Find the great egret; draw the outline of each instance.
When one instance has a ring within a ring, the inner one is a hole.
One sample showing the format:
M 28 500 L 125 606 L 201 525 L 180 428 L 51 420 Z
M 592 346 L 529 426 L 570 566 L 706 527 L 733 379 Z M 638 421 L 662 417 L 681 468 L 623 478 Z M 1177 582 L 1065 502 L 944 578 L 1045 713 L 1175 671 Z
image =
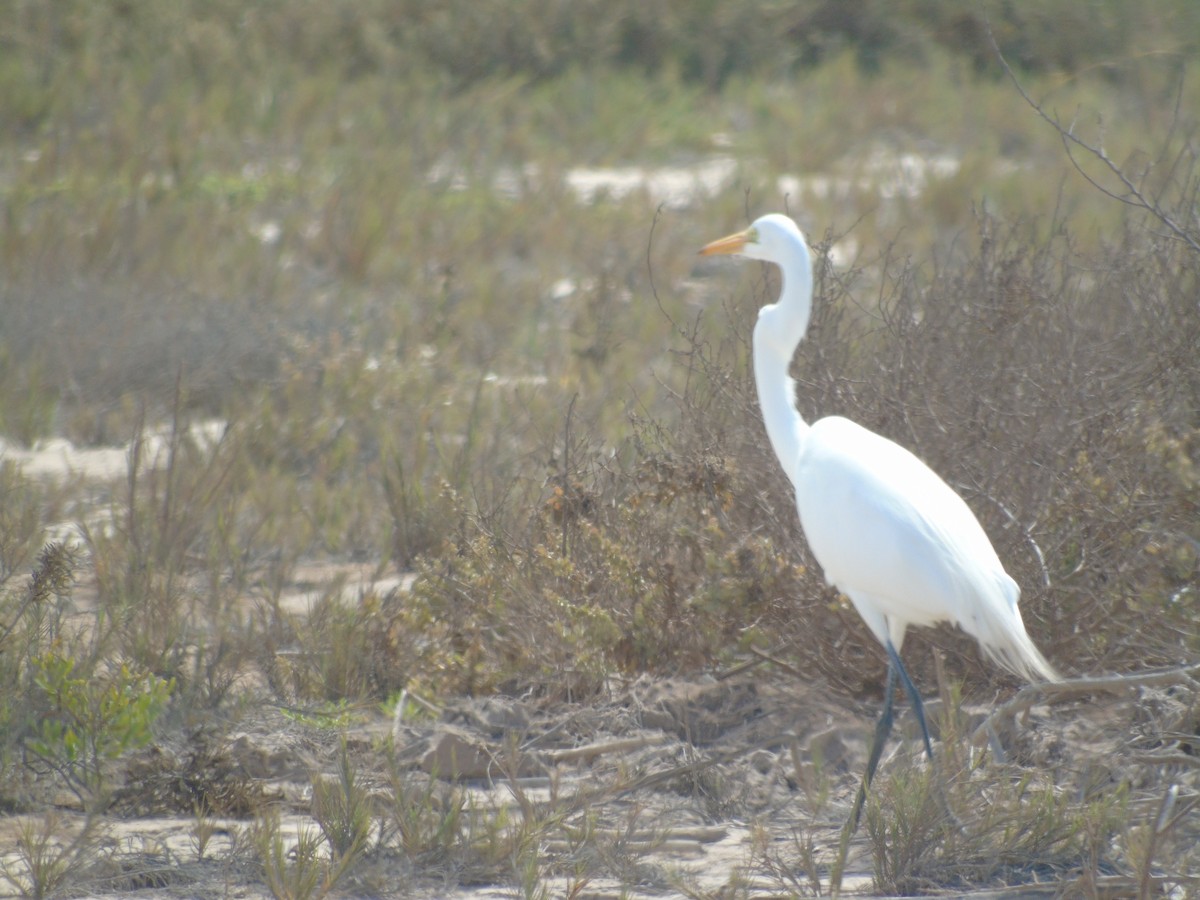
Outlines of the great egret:
M 961 497 L 911 451 L 845 418 L 831 415 L 808 425 L 794 407 L 794 383 L 788 373 L 789 363 L 809 324 L 813 281 L 810 251 L 798 226 L 787 216 L 771 213 L 756 220 L 748 229 L 705 245 L 701 255 L 732 254 L 776 264 L 783 278 L 778 302 L 762 307 L 753 331 L 753 364 L 760 406 L 771 445 L 793 487 L 803 532 L 828 581 L 847 596 L 887 652 L 888 666 L 883 713 L 876 728 L 864 780 L 852 817 L 855 825 L 892 723 L 894 693 L 897 676 L 903 682 L 921 727 L 926 753 L 933 755 L 921 699 L 899 656 L 907 626 L 952 622 L 974 637 L 989 658 L 1024 679 L 1054 681 L 1060 678 L 1029 638 L 1018 609 L 1019 587 L 1005 571 L 981 525 Z

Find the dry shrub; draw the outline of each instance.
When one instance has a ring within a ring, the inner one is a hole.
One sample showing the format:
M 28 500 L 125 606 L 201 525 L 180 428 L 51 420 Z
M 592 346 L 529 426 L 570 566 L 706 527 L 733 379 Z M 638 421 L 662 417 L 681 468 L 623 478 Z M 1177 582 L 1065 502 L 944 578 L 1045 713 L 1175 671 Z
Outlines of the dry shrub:
M 572 452 L 559 455 L 558 471 L 548 477 L 533 511 L 519 522 L 489 523 L 470 515 L 459 544 L 422 561 L 412 603 L 403 605 L 394 632 L 424 634 L 423 661 L 413 667 L 436 691 L 469 692 L 536 687 L 556 695 L 585 696 L 598 689 L 609 672 L 667 671 L 703 666 L 770 627 L 773 620 L 790 614 L 800 572 L 787 547 L 746 526 L 744 511 L 755 504 L 740 493 L 736 459 L 727 450 L 674 447 L 675 437 L 646 422 L 635 422 L 635 437 L 618 453 L 609 455 L 568 431 Z
M 1039 880 L 1065 881 L 1090 860 L 1090 873 L 1113 869 L 1111 843 L 1128 820 L 1127 799 L 1123 790 L 1082 804 L 1030 776 L 970 767 L 957 772 L 949 785 L 941 785 L 931 770 L 902 767 L 880 785 L 880 795 L 869 802 L 866 823 L 874 863 L 875 889 L 885 894 L 906 896 L 991 883 L 1018 884 Z M 944 804 L 949 804 L 956 818 L 947 817 Z

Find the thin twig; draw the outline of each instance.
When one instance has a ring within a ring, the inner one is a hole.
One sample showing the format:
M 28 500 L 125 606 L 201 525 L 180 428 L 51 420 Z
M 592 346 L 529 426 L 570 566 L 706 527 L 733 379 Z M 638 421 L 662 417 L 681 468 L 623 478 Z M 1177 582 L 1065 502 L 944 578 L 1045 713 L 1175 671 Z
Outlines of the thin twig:
M 687 336 L 684 330 L 666 310 L 663 305 L 655 283 L 652 252 L 654 233 L 664 208 L 665 203 L 660 203 L 655 212 L 647 239 L 646 258 L 649 285 L 659 311 L 670 324 L 678 333 L 686 338 Z
M 1094 146 L 1079 138 L 1074 132 L 1074 122 L 1069 128 L 1065 127 L 1028 94 L 1012 70 L 999 47 L 989 25 L 987 31 L 989 41 L 1003 70 L 1025 102 L 1034 110 L 1036 114 L 1058 132 L 1068 157 L 1076 171 L 1091 185 L 1106 196 L 1119 202 L 1148 212 L 1193 250 L 1200 253 L 1200 238 L 1178 224 L 1155 202 L 1148 199 L 1125 171 L 1112 160 L 1102 146 Z M 1075 148 L 1080 149 L 1101 162 L 1113 176 L 1119 180 L 1128 193 L 1121 195 L 1101 184 L 1083 168 L 1075 155 Z

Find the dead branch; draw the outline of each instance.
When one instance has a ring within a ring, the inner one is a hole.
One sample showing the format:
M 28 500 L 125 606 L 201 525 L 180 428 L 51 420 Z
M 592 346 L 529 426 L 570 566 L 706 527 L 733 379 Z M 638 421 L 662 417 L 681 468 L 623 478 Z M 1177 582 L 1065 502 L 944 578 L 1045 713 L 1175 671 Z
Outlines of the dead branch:
M 976 746 L 982 746 L 999 723 L 1012 719 L 1039 703 L 1097 693 L 1124 693 L 1140 688 L 1183 684 L 1200 693 L 1200 663 L 1171 669 L 1124 675 L 1085 677 L 1058 682 L 1029 685 L 1017 693 L 1011 700 L 994 710 L 972 733 L 971 742 Z
M 636 737 L 610 740 L 564 749 L 544 751 L 544 756 L 552 763 L 582 762 L 591 763 L 598 756 L 611 753 L 623 753 L 663 743 L 667 740 L 666 736 L 645 735 Z

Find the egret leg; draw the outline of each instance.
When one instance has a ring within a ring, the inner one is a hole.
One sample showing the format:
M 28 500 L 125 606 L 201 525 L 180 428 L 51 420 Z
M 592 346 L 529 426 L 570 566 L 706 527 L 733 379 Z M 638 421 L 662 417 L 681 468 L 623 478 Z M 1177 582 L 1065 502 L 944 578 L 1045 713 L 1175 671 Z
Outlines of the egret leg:
M 872 781 L 893 722 L 894 696 L 898 672 L 889 653 L 883 711 L 876 725 L 870 748 L 867 769 L 854 801 L 850 814 L 841 832 L 838 851 L 831 870 L 830 883 L 832 897 L 838 897 L 851 838 L 858 828 L 867 792 Z
M 838 898 L 850 841 L 859 824 L 866 795 L 872 781 L 893 723 L 895 685 L 898 678 L 902 681 L 920 725 L 925 749 L 930 760 L 933 760 L 932 747 L 921 698 L 892 643 L 888 641 L 885 646 L 889 659 L 883 710 L 875 729 L 870 750 L 866 772 L 854 802 L 850 816 L 841 832 L 838 852 L 831 870 L 831 895 Z M 939 795 L 943 809 L 950 820 L 957 824 L 957 819 L 949 809 L 945 796 L 943 785 Z
M 949 804 L 945 775 L 932 753 L 931 741 L 926 721 L 922 700 L 891 642 L 888 642 L 886 646 L 891 666 L 897 669 L 907 692 L 921 728 L 926 751 L 931 763 L 936 781 L 938 802 L 946 819 L 954 824 L 961 832 L 962 826 Z
M 921 728 L 925 748 L 929 759 L 933 759 L 930 735 L 926 722 L 922 700 L 920 695 L 902 663 L 899 655 L 889 640 L 885 646 L 889 657 L 889 668 L 898 672 L 909 698 Z
M 866 772 L 853 806 L 850 819 L 853 831 L 858 826 L 866 795 L 874 776 L 894 720 L 894 696 L 897 677 L 903 682 L 922 730 L 924 745 L 929 758 L 933 758 L 931 742 L 925 718 L 922 700 L 892 643 L 888 641 L 885 646 L 889 658 L 883 710 L 875 729 L 870 750 Z
M 890 733 L 894 719 L 894 695 L 897 676 L 897 672 L 893 662 L 889 658 L 885 687 L 884 704 L 882 713 L 876 725 L 870 748 L 866 771 L 852 808 L 850 817 L 851 831 L 856 830 L 859 822 L 867 791 L 874 777 L 887 737 Z

